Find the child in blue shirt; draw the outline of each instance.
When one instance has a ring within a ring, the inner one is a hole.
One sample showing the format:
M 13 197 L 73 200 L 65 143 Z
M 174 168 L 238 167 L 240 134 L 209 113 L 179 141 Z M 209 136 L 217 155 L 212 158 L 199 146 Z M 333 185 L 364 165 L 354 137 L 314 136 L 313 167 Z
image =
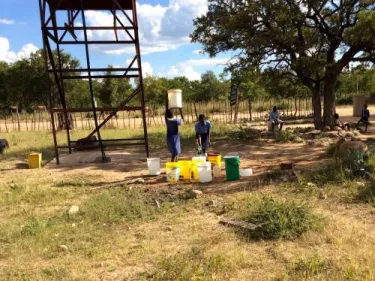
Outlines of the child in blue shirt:
M 355 127 L 358 129 L 358 127 L 361 122 L 364 123 L 365 127 L 365 132 L 367 132 L 367 130 L 369 122 L 370 113 L 368 109 L 368 105 L 366 104 L 365 104 L 362 110 L 361 118 L 357 123 Z
M 202 147 L 202 152 L 205 153 L 210 145 L 211 130 L 212 126 L 210 121 L 206 119 L 205 115 L 201 114 L 202 115 L 199 115 L 198 121 L 195 125 L 196 139 L 197 144 Z
M 165 119 L 167 130 L 167 144 L 170 152 L 172 153 L 171 162 L 177 162 L 179 154 L 181 154 L 180 136 L 179 131 L 179 127 L 182 123 L 181 119 L 174 118 L 172 111 L 168 109 L 165 114 Z

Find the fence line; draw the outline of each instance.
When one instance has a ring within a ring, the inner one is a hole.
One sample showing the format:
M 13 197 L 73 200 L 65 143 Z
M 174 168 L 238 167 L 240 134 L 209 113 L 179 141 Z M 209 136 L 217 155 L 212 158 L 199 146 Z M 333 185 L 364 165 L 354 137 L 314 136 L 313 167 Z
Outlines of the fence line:
M 265 120 L 269 112 L 275 104 L 279 107 L 282 117 L 286 119 L 291 118 L 304 118 L 312 116 L 312 107 L 310 99 L 290 99 L 277 103 L 273 100 L 255 101 L 256 102 L 242 101 L 238 104 L 238 112 L 237 123 Z M 185 123 L 195 123 L 199 114 L 204 114 L 211 120 L 216 123 L 231 123 L 234 119 L 235 108 L 230 106 L 228 102 L 222 101 L 204 103 L 185 103 L 183 111 Z M 0 117 L 0 132 L 21 131 L 40 131 L 51 130 L 51 126 L 50 115 L 46 113 L 40 113 L 26 114 L 22 113 L 18 114 L 13 114 Z M 103 128 L 106 129 L 128 129 L 142 127 L 142 117 L 140 112 L 119 112 L 116 119 L 114 116 Z M 86 130 L 94 128 L 94 122 L 92 114 L 80 113 L 72 113 L 72 121 L 74 129 L 79 129 Z M 147 114 L 147 122 L 149 127 L 164 125 L 164 107 L 158 107 L 153 109 L 153 113 Z M 54 119 L 56 128 L 59 127 L 57 115 Z M 107 116 L 99 115 L 99 123 Z

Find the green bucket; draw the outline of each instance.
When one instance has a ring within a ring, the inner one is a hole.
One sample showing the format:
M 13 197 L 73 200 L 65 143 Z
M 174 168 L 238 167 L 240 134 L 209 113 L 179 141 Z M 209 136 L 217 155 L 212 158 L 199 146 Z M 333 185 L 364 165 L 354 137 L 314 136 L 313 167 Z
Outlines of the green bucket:
M 227 181 L 235 181 L 240 179 L 240 160 L 239 156 L 227 156 L 225 157 L 224 158 L 225 162 L 226 176 Z

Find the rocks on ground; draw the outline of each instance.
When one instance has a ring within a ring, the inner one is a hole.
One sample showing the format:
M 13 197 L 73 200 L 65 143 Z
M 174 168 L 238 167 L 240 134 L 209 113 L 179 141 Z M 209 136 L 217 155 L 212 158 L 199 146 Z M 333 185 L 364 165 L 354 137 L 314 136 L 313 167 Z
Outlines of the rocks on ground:
M 63 245 L 59 245 L 59 250 L 65 252 L 69 250 L 68 247 L 69 246 Z
M 72 205 L 68 211 L 68 214 L 71 216 L 77 214 L 79 211 L 79 206 L 75 205 Z
M 197 198 L 203 195 L 203 192 L 199 190 L 192 190 L 188 193 L 190 193 L 191 197 L 196 199 Z

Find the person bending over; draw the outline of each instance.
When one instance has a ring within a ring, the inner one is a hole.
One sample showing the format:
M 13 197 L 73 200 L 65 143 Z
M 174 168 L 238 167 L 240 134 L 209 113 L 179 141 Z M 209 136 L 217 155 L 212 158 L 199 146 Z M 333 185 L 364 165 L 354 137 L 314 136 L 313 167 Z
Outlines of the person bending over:
M 211 131 L 212 126 L 210 121 L 206 119 L 205 115 L 201 114 L 202 115 L 199 115 L 198 121 L 195 125 L 196 139 L 197 144 L 202 148 L 202 153 L 204 153 L 205 154 L 207 150 L 210 145 Z

